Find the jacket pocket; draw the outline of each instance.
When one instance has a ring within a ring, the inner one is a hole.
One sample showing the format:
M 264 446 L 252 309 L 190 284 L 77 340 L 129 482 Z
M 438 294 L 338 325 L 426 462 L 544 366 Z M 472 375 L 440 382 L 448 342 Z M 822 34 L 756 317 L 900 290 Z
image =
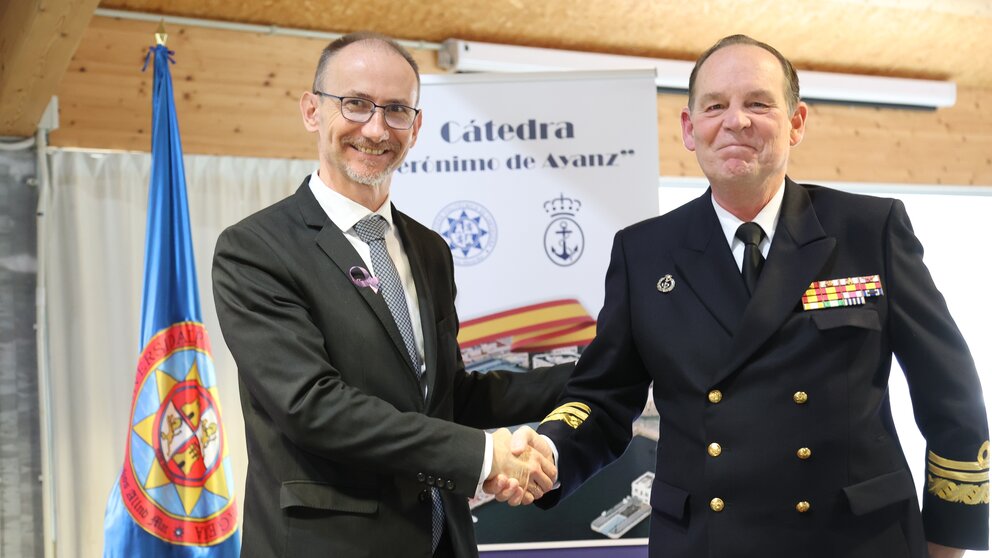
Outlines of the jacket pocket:
M 865 308 L 834 308 L 832 309 L 814 310 L 811 314 L 812 319 L 817 328 L 822 331 L 842 327 L 853 327 L 881 331 L 881 325 L 877 310 Z
M 650 500 L 651 505 L 653 509 L 674 520 L 678 523 L 683 523 L 683 519 L 687 519 L 686 515 L 687 503 L 689 496 L 688 492 L 680 488 L 665 483 L 661 481 L 656 480 L 653 485 Z
M 310 481 L 287 481 L 282 483 L 280 493 L 280 507 L 284 509 L 301 507 L 307 508 L 361 514 L 377 514 L 379 504 L 377 499 L 372 491 L 358 491 L 351 489 L 345 491 L 329 484 Z
M 898 470 L 843 488 L 853 513 L 860 516 L 898 502 L 912 498 L 915 494 L 915 488 L 913 480 L 909 472 L 905 470 Z

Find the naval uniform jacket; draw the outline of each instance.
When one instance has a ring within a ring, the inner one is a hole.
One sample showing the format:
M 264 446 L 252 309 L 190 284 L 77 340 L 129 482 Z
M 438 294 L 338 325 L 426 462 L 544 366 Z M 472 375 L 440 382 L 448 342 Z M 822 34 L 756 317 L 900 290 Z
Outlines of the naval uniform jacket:
M 560 489 L 537 501 L 543 507 L 551 506 L 624 451 L 631 437 L 631 423 L 643 407 L 650 381 L 660 418 L 660 436 L 651 502 L 650 557 L 655 558 L 807 557 L 925 558 L 925 539 L 953 547 L 985 549 L 988 541 L 988 428 L 980 384 L 971 355 L 922 261 L 923 252 L 901 202 L 794 183 L 787 178 L 780 219 L 753 298 L 749 297 L 711 203 L 710 192 L 663 216 L 630 226 L 616 234 L 596 339 L 583 354 L 557 408 L 538 429 L 558 446 Z M 928 461 L 911 466 L 928 468 L 921 515 L 912 477 L 898 441 L 889 406 L 887 384 L 893 353 L 906 373 L 917 423 L 928 443 Z M 804 311 L 800 299 L 813 281 L 879 275 L 884 293 L 855 306 Z
M 214 296 L 224 337 L 237 363 L 249 459 L 244 510 L 242 556 L 274 557 L 425 558 L 431 555 L 431 507 L 428 486 L 438 487 L 443 500 L 448 534 L 457 557 L 478 556 L 467 498 L 474 495 L 482 468 L 485 439 L 480 429 L 538 420 L 552 408 L 571 366 L 526 373 L 466 373 L 459 353 L 452 258 L 440 236 L 393 208 L 393 216 L 410 263 L 417 290 L 423 330 L 428 397 L 426 403 L 413 371 L 400 333 L 382 296 L 351 281 L 350 268 L 365 265 L 339 228 L 324 213 L 305 182 L 295 194 L 225 230 L 218 240 L 213 267 Z

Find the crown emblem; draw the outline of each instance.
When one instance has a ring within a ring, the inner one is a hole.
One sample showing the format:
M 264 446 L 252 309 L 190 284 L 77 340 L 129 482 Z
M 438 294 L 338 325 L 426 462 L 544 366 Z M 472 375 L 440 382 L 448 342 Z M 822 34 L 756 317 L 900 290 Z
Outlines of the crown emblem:
M 547 201 L 544 204 L 545 211 L 553 217 L 565 215 L 568 216 L 573 216 L 580 211 L 582 204 L 580 200 L 564 196 L 564 194 L 560 194 L 560 196 Z

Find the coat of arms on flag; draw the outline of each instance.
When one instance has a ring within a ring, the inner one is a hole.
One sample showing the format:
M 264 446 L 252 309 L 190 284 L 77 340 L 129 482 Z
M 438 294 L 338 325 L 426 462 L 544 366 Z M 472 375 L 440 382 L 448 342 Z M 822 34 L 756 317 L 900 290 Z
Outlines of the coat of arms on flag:
M 224 540 L 233 533 L 237 525 L 230 475 L 230 462 L 221 423 L 208 340 L 202 324 L 188 322 L 174 325 L 156 335 L 147 345 L 139 361 L 131 421 L 132 427 L 125 456 L 125 466 L 120 479 L 123 501 L 133 519 L 146 531 L 167 542 L 180 544 L 211 545 Z

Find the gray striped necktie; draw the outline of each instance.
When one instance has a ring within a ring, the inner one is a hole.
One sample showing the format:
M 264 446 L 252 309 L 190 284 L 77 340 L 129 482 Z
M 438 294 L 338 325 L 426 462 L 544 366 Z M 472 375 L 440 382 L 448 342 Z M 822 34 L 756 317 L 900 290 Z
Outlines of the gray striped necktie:
M 424 384 L 422 360 L 417 347 L 408 306 L 400 278 L 394 264 L 387 251 L 384 238 L 388 223 L 381 215 L 372 214 L 355 223 L 354 228 L 360 239 L 369 246 L 373 269 L 380 282 L 381 292 L 399 330 L 403 339 L 410 363 L 420 384 Z M 444 523 L 444 510 L 437 488 L 430 488 L 432 503 L 432 552 L 436 550 L 441 537 Z

